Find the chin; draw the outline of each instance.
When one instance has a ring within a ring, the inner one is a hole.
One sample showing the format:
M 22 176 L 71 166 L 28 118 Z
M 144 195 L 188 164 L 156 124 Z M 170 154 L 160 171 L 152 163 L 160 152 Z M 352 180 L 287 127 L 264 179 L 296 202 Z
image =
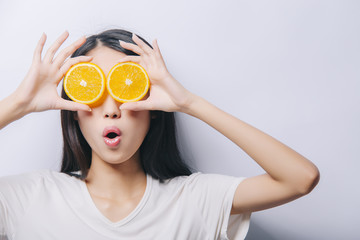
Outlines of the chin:
M 114 154 L 108 154 L 112 156 L 101 156 L 100 159 L 105 162 L 109 164 L 114 164 L 112 165 L 121 164 L 127 162 L 131 159 L 131 156 L 125 156 L 112 153 Z
M 116 157 L 105 157 L 100 159 L 103 159 L 101 160 L 109 164 L 120 164 L 125 162 L 129 159 L 127 157 L 127 159 Z
M 112 159 L 103 159 L 104 162 L 110 164 L 114 164 L 114 165 L 123 163 L 127 161 L 127 160 Z

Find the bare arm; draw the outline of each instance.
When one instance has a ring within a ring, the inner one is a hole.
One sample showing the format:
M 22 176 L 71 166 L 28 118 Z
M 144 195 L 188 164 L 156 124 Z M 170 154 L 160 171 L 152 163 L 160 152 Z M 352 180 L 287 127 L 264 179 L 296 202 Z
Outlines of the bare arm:
M 88 106 L 70 101 L 65 100 L 60 97 L 57 92 L 57 87 L 63 76 L 70 67 L 75 64 L 82 61 L 90 61 L 92 57 L 86 56 L 82 56 L 66 60 L 72 53 L 84 43 L 85 39 L 84 36 L 66 48 L 61 51 L 55 59 L 54 56 L 56 52 L 66 39 L 68 37 L 68 33 L 64 32 L 49 49 L 42 59 L 42 52 L 46 39 L 46 35 L 43 34 L 36 47 L 33 58 L 33 61 L 29 71 L 24 79 L 14 93 L 0 101 L 0 129 L 1 129 L 10 123 L 32 112 L 38 112 L 52 109 L 83 110 L 91 110 Z
M 24 113 L 22 109 L 21 111 L 21 106 L 16 101 L 16 99 L 13 94 L 0 101 L 0 129 L 1 129 L 10 123 L 24 116 Z
M 149 98 L 143 101 L 132 103 L 124 103 L 120 109 L 138 110 L 151 109 L 149 110 L 180 111 L 189 114 L 205 122 L 217 130 L 232 141 L 243 150 L 266 171 L 266 174 L 253 177 L 247 179 L 238 186 L 233 200 L 232 213 L 252 212 L 280 205 L 295 199 L 308 193 L 314 188 L 319 180 L 319 172 L 316 166 L 304 157 L 272 137 L 246 123 L 223 111 L 201 98 L 187 91 L 167 70 L 156 41 L 153 42 L 154 49 L 150 48 L 138 38 L 134 35 L 133 39 L 137 45 L 122 42 L 122 46 L 131 50 L 139 54 L 141 56 L 129 56 L 121 61 L 134 61 L 144 66 L 149 75 L 152 84 Z
M 310 192 L 316 185 L 319 179 L 319 172 L 316 166 L 304 157 L 282 143 L 267 134 L 219 109 L 201 98 L 195 97 L 192 103 L 184 111 L 189 114 L 202 120 L 220 132 L 232 141 L 242 149 L 266 171 L 266 174 L 249 178 L 239 185 L 236 191 L 233 203 L 232 213 L 251 212 L 265 209 L 289 202 Z

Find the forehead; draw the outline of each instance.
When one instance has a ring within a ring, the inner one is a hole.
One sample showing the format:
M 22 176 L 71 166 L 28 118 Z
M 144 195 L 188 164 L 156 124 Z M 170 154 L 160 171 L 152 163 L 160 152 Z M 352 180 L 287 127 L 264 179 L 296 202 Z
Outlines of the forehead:
M 103 71 L 106 76 L 114 65 L 116 64 L 123 58 L 128 55 L 123 53 L 104 46 L 100 46 L 93 49 L 86 54 L 88 56 L 92 56 L 93 58 L 91 62 L 98 65 Z

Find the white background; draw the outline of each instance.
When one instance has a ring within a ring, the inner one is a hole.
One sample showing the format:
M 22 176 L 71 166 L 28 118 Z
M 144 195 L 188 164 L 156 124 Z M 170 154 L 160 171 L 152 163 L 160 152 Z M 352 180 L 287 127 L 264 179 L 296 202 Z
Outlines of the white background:
M 321 171 L 321 182 L 309 195 L 285 205 L 253 214 L 248 239 L 360 239 L 359 221 L 360 207 L 359 155 L 360 149 L 360 2 L 344 0 L 302 1 L 277 0 L 271 1 L 146 1 L 72 1 L 10 1 L 0 0 L 0 100 L 15 90 L 25 75 L 30 65 L 35 46 L 43 31 L 48 35 L 47 47 L 65 30 L 70 31 L 70 38 L 66 41 L 67 45 L 82 35 L 97 33 L 110 28 L 124 28 L 140 35 L 150 42 L 156 37 L 169 70 L 185 87 L 208 100 L 219 107 L 282 141 L 315 163 Z M 0 176 L 20 173 L 42 168 L 59 169 L 62 147 L 59 111 L 49 111 L 29 115 L 1 130 L 0 139 Z M 200 171 L 247 177 L 262 174 L 263 170 L 240 149 L 207 125 L 189 116 L 178 114 L 180 138 L 185 157 Z

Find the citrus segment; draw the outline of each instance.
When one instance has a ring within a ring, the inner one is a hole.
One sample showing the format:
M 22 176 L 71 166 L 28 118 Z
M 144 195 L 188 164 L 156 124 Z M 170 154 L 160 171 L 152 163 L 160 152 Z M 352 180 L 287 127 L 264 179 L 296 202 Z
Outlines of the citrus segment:
M 116 100 L 120 102 L 132 102 L 140 100 L 144 97 L 150 87 L 150 83 L 149 78 L 144 68 L 138 64 L 131 62 L 124 62 L 116 65 L 111 69 L 107 78 L 107 88 L 110 95 Z
M 69 98 L 76 102 L 91 105 L 95 103 L 100 100 L 105 90 L 105 76 L 102 70 L 96 65 L 92 63 L 87 62 L 85 63 L 79 63 L 74 65 L 69 69 L 64 78 L 64 89 Z

